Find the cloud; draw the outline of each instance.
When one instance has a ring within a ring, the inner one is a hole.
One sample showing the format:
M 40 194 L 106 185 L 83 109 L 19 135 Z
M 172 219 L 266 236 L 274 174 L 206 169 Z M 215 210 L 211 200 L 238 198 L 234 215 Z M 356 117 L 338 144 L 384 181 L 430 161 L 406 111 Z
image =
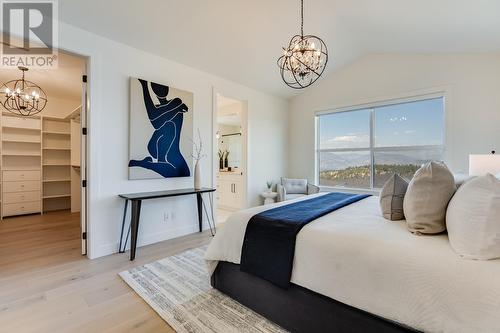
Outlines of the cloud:
M 330 140 L 333 142 L 365 142 L 369 140 L 369 139 L 368 135 L 360 135 L 362 136 L 354 135 L 346 135 L 344 136 L 337 136 Z
M 349 133 L 349 135 L 337 136 L 326 140 L 322 142 L 322 149 L 346 148 L 352 148 L 367 147 L 369 144 L 369 139 L 370 141 L 369 135 L 357 135 Z

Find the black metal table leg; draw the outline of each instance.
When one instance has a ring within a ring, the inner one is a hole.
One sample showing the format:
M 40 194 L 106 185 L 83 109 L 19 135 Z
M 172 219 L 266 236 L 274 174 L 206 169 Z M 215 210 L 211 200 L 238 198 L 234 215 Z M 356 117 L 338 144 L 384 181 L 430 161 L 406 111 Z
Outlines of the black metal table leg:
M 214 215 L 214 207 L 212 191 L 207 194 L 209 195 L 209 199 L 211 214 L 212 221 L 214 229 L 214 235 L 216 232 L 216 223 Z
M 208 212 L 206 207 L 205 200 L 204 201 L 202 196 L 202 202 L 204 211 L 207 218 L 207 220 L 210 230 L 212 236 L 214 236 L 215 222 L 212 218 L 213 226 L 214 227 L 212 230 L 212 224 L 210 218 L 210 216 Z
M 202 218 L 203 220 L 202 211 L 202 198 L 201 193 L 197 193 L 196 195 L 197 199 L 198 221 L 199 223 L 199 232 L 202 232 Z
M 119 253 L 124 253 L 125 251 L 126 242 L 125 245 L 122 250 L 122 243 L 124 228 L 125 228 L 126 218 L 128 205 L 128 201 L 129 200 L 125 199 L 124 211 L 123 216 L 121 229 L 119 247 Z M 127 233 L 127 237 L 126 240 L 128 238 L 128 234 Z
M 131 246 L 130 259 L 131 261 L 135 259 L 137 240 L 139 226 L 140 214 L 142 200 L 132 200 L 131 224 L 131 225 Z

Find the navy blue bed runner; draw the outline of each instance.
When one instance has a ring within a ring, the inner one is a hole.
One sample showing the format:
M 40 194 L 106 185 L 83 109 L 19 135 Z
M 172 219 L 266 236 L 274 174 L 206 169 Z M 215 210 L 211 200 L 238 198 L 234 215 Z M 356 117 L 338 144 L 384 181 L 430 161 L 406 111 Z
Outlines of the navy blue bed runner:
M 251 217 L 247 225 L 242 250 L 240 270 L 263 278 L 283 288 L 289 288 L 292 271 L 296 237 L 299 231 L 308 223 L 331 212 L 363 199 L 370 195 L 365 195 L 335 192 L 278 207 L 262 212 Z

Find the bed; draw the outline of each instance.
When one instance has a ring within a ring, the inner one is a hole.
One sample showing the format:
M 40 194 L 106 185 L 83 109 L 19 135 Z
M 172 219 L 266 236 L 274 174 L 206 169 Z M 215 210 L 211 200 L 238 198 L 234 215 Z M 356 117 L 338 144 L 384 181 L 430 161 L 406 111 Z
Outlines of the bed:
M 320 196 L 322 193 L 286 202 L 243 210 L 232 215 L 218 232 L 207 249 L 206 256 L 214 288 L 218 289 L 291 331 L 298 332 L 323 332 L 327 331 L 348 332 L 406 332 L 413 331 L 436 332 L 497 332 L 500 324 L 500 261 L 474 261 L 461 259 L 451 249 L 446 235 L 428 236 L 413 236 L 406 228 L 404 221 L 388 221 L 381 216 L 377 196 L 369 197 L 321 217 L 306 225 L 297 235 L 291 282 L 293 286 L 288 289 L 279 288 L 268 282 L 239 270 L 241 251 L 247 223 L 252 216 L 270 208 Z

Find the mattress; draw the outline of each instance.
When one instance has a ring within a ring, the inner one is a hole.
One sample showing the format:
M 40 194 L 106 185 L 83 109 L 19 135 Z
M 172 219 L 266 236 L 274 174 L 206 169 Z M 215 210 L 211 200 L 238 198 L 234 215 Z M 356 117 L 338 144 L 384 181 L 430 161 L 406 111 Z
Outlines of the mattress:
M 341 302 L 425 332 L 500 332 L 500 260 L 482 261 L 465 260 L 457 256 L 452 250 L 446 235 L 424 236 L 415 236 L 408 231 L 404 221 L 387 221 L 381 215 L 377 197 L 370 197 L 326 215 L 307 225 L 298 233 L 291 282 Z M 286 202 L 243 210 L 232 215 L 218 232 L 207 249 L 205 258 L 211 271 L 215 270 L 218 260 L 240 264 L 241 249 L 247 223 L 251 216 L 272 207 L 291 203 Z M 307 200 L 312 196 L 294 200 Z

